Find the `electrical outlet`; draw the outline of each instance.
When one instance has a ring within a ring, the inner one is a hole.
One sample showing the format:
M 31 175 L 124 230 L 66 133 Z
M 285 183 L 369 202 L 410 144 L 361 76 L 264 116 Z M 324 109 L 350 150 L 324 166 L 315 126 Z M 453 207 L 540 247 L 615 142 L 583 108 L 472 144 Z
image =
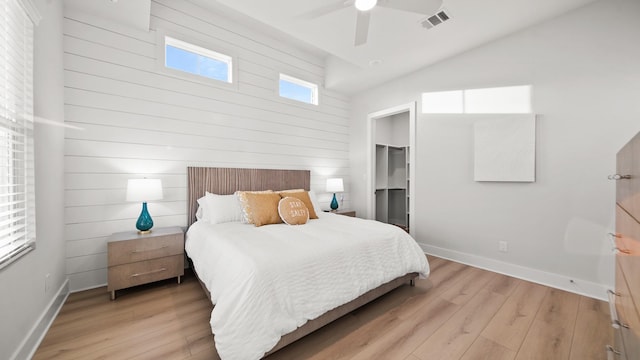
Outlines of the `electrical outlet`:
M 45 276 L 45 294 L 49 292 L 50 284 L 50 273 L 47 273 Z
M 498 246 L 499 251 L 504 253 L 508 252 L 508 243 L 505 241 L 499 241 Z

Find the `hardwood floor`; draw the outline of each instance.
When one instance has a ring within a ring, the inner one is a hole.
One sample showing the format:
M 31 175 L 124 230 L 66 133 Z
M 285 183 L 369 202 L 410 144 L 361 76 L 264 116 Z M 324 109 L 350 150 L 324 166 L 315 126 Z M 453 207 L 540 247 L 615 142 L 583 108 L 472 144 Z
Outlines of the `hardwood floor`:
M 419 280 L 416 287 L 403 286 L 268 357 L 267 360 L 314 359 L 386 359 L 413 360 L 451 359 L 476 360 L 566 359 L 571 360 L 605 359 L 604 346 L 613 342 L 607 303 L 434 257 L 429 257 L 431 272 L 430 280 Z M 105 287 L 70 295 L 33 359 L 217 359 L 209 324 L 211 306 L 194 276 L 186 272 L 183 284 L 179 286 L 172 280 L 120 291 L 116 301 L 111 301 Z

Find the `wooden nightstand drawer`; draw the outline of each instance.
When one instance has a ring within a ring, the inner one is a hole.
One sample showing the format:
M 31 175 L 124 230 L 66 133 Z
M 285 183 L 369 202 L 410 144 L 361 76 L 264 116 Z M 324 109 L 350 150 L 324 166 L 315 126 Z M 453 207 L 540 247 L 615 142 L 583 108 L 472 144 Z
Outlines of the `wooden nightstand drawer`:
M 180 276 L 184 275 L 184 256 L 182 254 L 172 256 L 142 261 L 110 267 L 108 271 L 108 276 L 109 282 L 108 287 L 108 291 L 112 291 L 152 282 Z
M 111 300 L 115 299 L 115 291 L 120 289 L 174 277 L 180 282 L 180 278 L 184 273 L 184 234 L 181 227 L 155 228 L 152 233 L 142 234 L 132 231 L 113 234 L 108 240 L 108 289 L 111 293 Z
M 183 234 L 182 233 L 163 236 L 159 236 L 118 241 L 113 241 L 108 243 L 108 262 L 110 266 L 169 256 L 183 253 L 184 245 Z

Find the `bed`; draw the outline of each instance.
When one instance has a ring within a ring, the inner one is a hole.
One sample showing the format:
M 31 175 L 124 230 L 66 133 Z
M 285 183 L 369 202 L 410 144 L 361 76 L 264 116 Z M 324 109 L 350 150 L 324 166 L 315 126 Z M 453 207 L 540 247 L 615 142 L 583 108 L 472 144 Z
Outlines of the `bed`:
M 257 227 L 239 222 L 210 223 L 196 220 L 199 199 L 207 192 L 223 195 L 232 194 L 238 190 L 259 191 L 263 190 L 310 189 L 310 172 L 306 170 L 278 170 L 188 167 L 188 229 L 185 248 L 203 288 L 214 305 L 211 322 L 218 353 L 222 359 L 257 359 L 274 352 L 336 319 L 388 292 L 421 276 L 426 277 L 430 271 L 426 258 L 413 239 L 397 227 L 372 221 L 319 212 L 317 218 L 304 225 L 292 226 L 281 224 Z

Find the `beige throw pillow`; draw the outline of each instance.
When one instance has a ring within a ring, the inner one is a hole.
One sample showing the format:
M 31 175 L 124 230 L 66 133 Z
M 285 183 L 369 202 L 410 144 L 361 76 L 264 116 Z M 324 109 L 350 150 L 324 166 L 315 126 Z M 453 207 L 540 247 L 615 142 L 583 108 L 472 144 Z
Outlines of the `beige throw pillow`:
M 278 213 L 278 205 L 281 198 L 278 193 L 268 192 L 258 192 L 238 191 L 237 195 L 242 205 L 244 215 L 247 222 L 259 226 L 271 224 L 283 223 Z
M 294 197 L 287 196 L 281 199 L 278 206 L 278 212 L 281 218 L 286 224 L 291 225 L 297 225 L 306 224 L 309 219 L 309 211 L 307 207 L 302 200 Z
M 298 199 L 302 201 L 305 205 L 308 210 L 309 214 L 309 219 L 319 219 L 314 209 L 313 204 L 308 192 L 302 189 L 296 189 L 294 190 L 288 190 L 277 192 L 283 197 L 293 197 Z

